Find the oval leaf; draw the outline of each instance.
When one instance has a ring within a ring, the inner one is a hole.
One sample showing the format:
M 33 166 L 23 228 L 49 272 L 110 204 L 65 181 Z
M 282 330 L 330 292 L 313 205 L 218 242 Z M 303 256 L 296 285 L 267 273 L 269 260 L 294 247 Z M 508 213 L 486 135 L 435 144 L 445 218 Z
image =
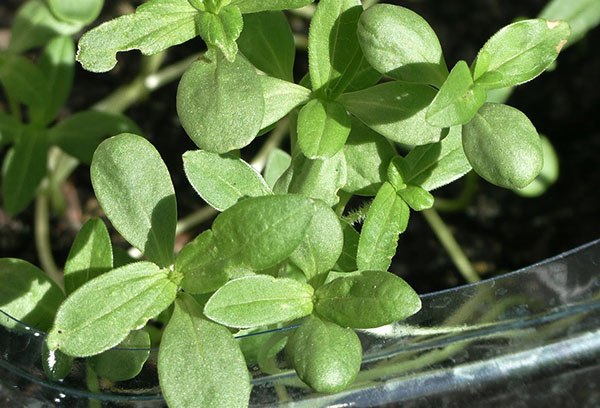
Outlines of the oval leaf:
M 103 6 L 104 0 L 48 0 L 48 5 L 53 14 L 61 20 L 76 23 L 89 24 L 97 18 Z
M 525 114 L 514 108 L 501 104 L 486 103 L 472 120 L 463 127 L 463 135 L 462 140 L 465 153 L 474 170 L 483 178 L 493 184 L 507 188 L 522 188 L 531 183 L 540 172 L 543 166 L 543 154 L 540 138 L 535 128 Z
M 226 326 L 240 328 L 248 328 L 285 322 L 308 315 L 312 312 L 313 307 L 312 300 L 313 290 L 311 286 L 291 279 L 283 278 L 277 279 L 267 275 L 254 275 L 232 280 L 216 291 L 206 304 L 203 313 L 212 320 Z
M 96 196 L 108 218 L 121 235 L 153 261 L 164 267 L 172 264 L 177 213 L 174 192 L 168 170 L 155 148 L 143 137 L 131 134 L 123 134 L 111 138 L 101 143 L 94 155 L 91 167 L 91 179 Z
M 87 358 L 87 362 L 98 376 L 113 381 L 123 381 L 131 379 L 137 376 L 141 371 L 150 354 L 150 335 L 144 330 L 137 330 L 131 332 L 116 348 L 106 351 L 98 355 Z
M 298 126 L 297 130 L 298 140 L 298 144 L 305 156 L 311 159 L 324 159 L 331 158 L 342 149 L 350 132 L 350 118 L 346 112 L 345 108 L 338 102 L 324 101 L 317 99 L 313 99 L 300 110 L 298 117 Z
M 321 316 L 344 327 L 361 328 L 372 328 L 382 326 L 408 317 L 420 310 L 421 306 L 420 298 L 412 288 L 402 279 L 391 273 L 379 271 L 362 271 L 360 274 L 338 278 L 318 289 L 316 293 L 315 311 Z

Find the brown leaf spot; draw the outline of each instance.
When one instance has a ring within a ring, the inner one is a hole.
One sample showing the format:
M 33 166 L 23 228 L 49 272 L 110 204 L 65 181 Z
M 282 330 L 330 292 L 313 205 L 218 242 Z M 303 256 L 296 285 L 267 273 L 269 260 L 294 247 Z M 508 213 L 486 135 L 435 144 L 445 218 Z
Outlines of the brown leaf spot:
M 556 47 L 556 48 L 557 53 L 561 53 L 560 52 L 563 47 L 567 42 L 567 41 L 568 40 L 564 39 L 559 42 L 559 43 Z
M 561 21 L 559 20 L 547 20 L 546 23 L 548 28 L 551 30 L 560 25 Z

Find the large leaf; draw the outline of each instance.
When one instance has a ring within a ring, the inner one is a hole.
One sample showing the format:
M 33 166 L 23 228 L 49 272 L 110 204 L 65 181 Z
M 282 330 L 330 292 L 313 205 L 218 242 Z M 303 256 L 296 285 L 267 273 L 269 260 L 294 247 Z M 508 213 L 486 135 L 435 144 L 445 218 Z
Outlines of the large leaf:
M 121 235 L 153 261 L 164 267 L 172 264 L 177 213 L 174 191 L 168 171 L 158 152 L 145 138 L 131 134 L 122 134 L 106 140 L 99 146 L 94 155 L 91 167 L 91 179 L 96 196 L 108 218 Z
M 309 101 L 311 92 L 308 88 L 275 78 L 261 75 L 260 79 L 263 91 L 264 103 L 264 114 L 261 127 L 263 129 L 275 123 L 296 107 Z
M 255 275 L 232 280 L 215 292 L 206 304 L 203 313 L 212 320 L 229 327 L 244 328 L 256 327 L 284 322 L 305 316 L 311 313 L 313 308 L 312 300 L 313 290 L 311 286 L 291 279 L 283 278 L 277 279 L 267 275 Z
M 550 0 L 540 13 L 538 17 L 549 20 L 564 20 L 568 22 L 571 29 L 571 34 L 568 42 L 565 47 L 575 43 L 585 36 L 588 31 L 600 24 L 600 3 L 595 0 Z
M 130 331 L 144 326 L 149 319 L 157 315 L 172 303 L 176 296 L 177 285 L 169 279 L 168 270 L 162 270 L 154 264 L 145 262 L 130 264 L 99 276 L 72 293 L 62 304 L 57 312 L 53 327 L 47 338 L 49 349 L 59 349 L 70 356 L 83 357 L 98 354 L 118 344 L 126 338 Z
M 493 184 L 507 188 L 522 188 L 531 183 L 540 172 L 543 166 L 543 152 L 540 138 L 534 126 L 522 112 L 506 105 L 486 103 L 469 123 L 463 126 L 463 135 L 462 140 L 465 153 L 474 170 L 483 178 Z
M 359 270 L 387 270 L 395 253 L 399 234 L 405 231 L 408 224 L 409 214 L 408 205 L 396 194 L 396 190 L 386 181 L 378 192 L 368 212 L 362 228 L 357 253 L 357 265 Z
M 313 99 L 300 110 L 298 117 L 298 125 L 297 130 L 298 144 L 305 156 L 311 159 L 327 159 L 332 157 L 342 149 L 350 132 L 350 127 L 351 121 L 344 107 L 339 103 L 335 101 L 325 101 L 318 99 Z
M 105 0 L 48 0 L 48 5 L 53 14 L 61 20 L 64 21 L 75 23 L 89 24 L 97 18 L 101 10 Z
M 207 44 L 217 47 L 223 54 L 229 62 L 234 62 L 238 49 L 236 41 L 242 31 L 243 25 L 242 15 L 239 9 L 235 6 L 230 6 L 222 9 L 216 14 L 209 12 L 200 13 L 197 18 L 197 28 L 199 33 Z
M 303 7 L 313 2 L 315 0 L 233 0 L 232 3 L 239 7 L 242 13 L 252 13 L 270 10 L 283 10 Z
M 87 362 L 98 376 L 113 381 L 123 381 L 131 379 L 137 376 L 141 371 L 145 363 L 149 356 L 151 343 L 149 333 L 144 330 L 137 330 L 131 332 L 116 348 L 106 351 L 98 355 L 87 358 Z
M 306 383 L 317 392 L 330 393 L 342 391 L 352 383 L 360 370 L 362 355 L 362 345 L 354 330 L 341 327 L 335 324 L 321 319 L 312 315 L 309 320 L 296 330 L 290 338 L 286 347 L 286 351 L 291 357 L 291 361 L 300 379 Z
M 201 307 L 188 295 L 181 294 L 175 305 L 173 314 L 162 336 L 158 359 L 158 372 L 161 389 L 166 400 L 170 407 L 218 407 L 247 408 L 250 392 L 249 375 L 243 355 L 237 342 L 226 328 L 204 318 Z
M 418 145 L 439 141 L 442 134 L 441 129 L 429 125 L 424 118 L 427 108 L 433 100 L 436 94 L 434 89 L 426 85 L 417 84 L 395 81 L 380 84 L 363 90 L 345 94 L 340 96 L 339 100 L 346 108 L 350 112 L 372 129 L 391 140 L 405 144 Z
M 556 58 L 570 35 L 569 25 L 563 21 L 549 21 L 542 19 L 532 19 L 521 21 L 508 25 L 492 36 L 481 49 L 474 64 L 474 78 L 476 82 L 489 89 L 500 88 L 517 85 L 528 81 L 540 75 Z
M 104 222 L 98 218 L 92 218 L 86 222 L 78 233 L 70 250 L 69 255 L 65 264 L 64 272 L 65 290 L 68 295 L 84 284 L 95 277 L 107 272 L 113 268 L 113 257 L 111 240 Z
M 304 273 L 308 280 L 320 274 L 327 272 L 332 269 L 339 257 L 342 251 L 344 236 L 340 222 L 336 214 L 324 202 L 316 200 L 316 211 L 306 232 L 305 238 L 290 256 L 290 260 L 296 264 Z
M 358 38 L 365 57 L 376 70 L 393 78 L 404 81 L 431 84 L 439 87 L 444 81 L 448 73 L 439 41 L 434 31 L 422 17 L 407 8 L 386 4 L 378 4 L 367 9 L 360 18 L 358 29 Z
M 99 144 L 106 138 L 123 133 L 132 133 L 141 135 L 141 130 L 132 120 L 123 115 L 109 112 L 93 111 L 83 111 L 70 116 L 50 129 L 48 133 L 49 142 L 58 146 L 64 151 L 86 164 L 90 164 L 94 153 Z
M 357 39 L 356 28 L 363 9 L 359 0 L 321 0 L 318 5 L 311 21 L 308 46 L 309 52 L 309 68 L 312 85 L 317 94 L 325 98 L 333 97 L 343 91 L 354 76 L 362 60 L 362 54 Z
M 172 46 L 180 44 L 198 35 L 197 28 L 198 18 L 201 13 L 186 0 L 151 0 L 138 7 L 135 13 L 122 16 L 107 22 L 91 30 L 84 35 L 79 42 L 79 50 L 77 59 L 87 71 L 104 72 L 113 68 L 117 64 L 116 56 L 117 52 L 138 49 L 145 55 L 152 55 Z
M 351 132 L 343 149 L 344 155 L 346 159 L 347 169 L 347 181 L 343 188 L 344 191 L 357 195 L 374 196 L 385 179 L 387 168 L 391 159 L 396 153 L 394 146 L 386 139 L 369 128 L 356 119 L 352 119 Z
M 324 318 L 345 327 L 360 328 L 372 328 L 381 326 L 407 318 L 421 309 L 421 301 L 415 291 L 402 279 L 391 273 L 379 271 L 363 271 L 359 274 L 338 278 L 320 287 L 315 293 L 316 300 L 315 305 L 316 312 Z
M 11 258 L 0 258 L 0 281 L 4 283 L 0 287 L 0 310 L 27 325 L 45 331 L 50 327 L 59 306 L 65 297 L 60 288 L 42 271 L 33 265 L 23 260 Z M 0 324 L 9 328 L 17 328 L 21 325 L 14 320 L 7 317 L 4 313 L 0 313 Z
M 280 11 L 266 11 L 266 12 L 247 14 L 243 18 L 244 28 L 237 42 L 241 52 L 254 66 L 268 75 L 287 81 L 293 81 L 293 68 L 295 56 L 295 47 L 293 35 L 287 19 L 284 13 Z
M 202 149 L 218 153 L 223 153 L 246 146 L 255 138 L 262 125 L 264 106 L 263 91 L 259 77 L 252 65 L 244 58 L 239 56 L 232 62 L 227 61 L 223 56 L 215 52 L 208 52 L 198 61 L 191 65 L 181 79 L 177 94 L 177 111 L 182 125 L 195 144 Z
M 46 174 L 47 170 L 47 152 L 48 150 L 46 134 L 43 130 L 36 129 L 32 127 L 25 127 L 19 136 L 13 148 L 9 150 L 4 160 L 2 168 L 2 188 L 3 204 L 6 211 L 10 214 L 16 214 L 22 211 L 31 201 L 34 197 L 40 183 Z
M 260 174 L 246 162 L 232 154 L 218 154 L 200 150 L 184 152 L 183 159 L 186 176 L 196 191 L 206 202 L 219 211 L 224 211 L 242 199 L 248 197 L 257 197 L 271 194 L 270 189 Z

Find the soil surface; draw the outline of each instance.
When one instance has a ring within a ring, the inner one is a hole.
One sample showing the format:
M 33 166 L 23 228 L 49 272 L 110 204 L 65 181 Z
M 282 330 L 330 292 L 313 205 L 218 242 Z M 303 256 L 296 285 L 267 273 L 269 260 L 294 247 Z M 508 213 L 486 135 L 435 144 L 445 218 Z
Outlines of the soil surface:
M 441 214 L 481 276 L 487 278 L 532 264 L 600 237 L 599 155 L 600 151 L 600 54 L 596 51 L 600 38 L 600 29 L 596 28 L 583 40 L 567 49 L 560 55 L 556 69 L 516 89 L 508 103 L 526 113 L 540 132 L 548 136 L 558 152 L 561 169 L 559 181 L 539 198 L 524 198 L 480 180 L 477 194 L 464 211 Z M 501 27 L 521 16 L 535 16 L 545 4 L 545 0 L 470 0 L 460 1 L 414 0 L 393 2 L 410 8 L 424 17 L 439 35 L 449 67 L 461 59 L 471 62 L 482 44 Z M 183 175 L 181 154 L 195 147 L 179 124 L 175 110 L 176 82 L 156 91 L 151 97 L 132 106 L 126 113 L 141 126 L 145 135 L 158 149 L 171 172 L 176 191 L 180 218 L 203 205 Z M 421 215 L 413 214 L 407 231 L 401 237 L 392 269 L 422 293 L 454 286 L 465 283 Z M 75 235 L 82 221 L 101 212 L 91 189 L 88 167 L 80 166 L 64 186 L 70 205 L 66 216 L 52 216 L 52 243 L 57 264 L 63 264 Z M 116 88 L 133 80 L 141 65 L 138 52 L 120 53 L 117 68 L 106 74 L 92 74 L 77 67 L 73 92 L 61 117 L 88 108 Z M 38 264 L 33 241 L 33 205 L 18 217 L 9 217 L 0 208 L 0 257 L 19 257 Z M 12 18 L 21 0 L 3 0 L 0 5 L 0 44 L 6 39 Z M 194 40 L 170 50 L 166 64 L 203 50 L 202 40 Z M 107 19 L 131 10 L 131 2 L 108 0 L 101 19 Z M 435 194 L 442 197 L 454 197 L 461 191 L 462 181 L 441 189 Z M 306 70 L 307 58 L 302 54 L 297 57 L 296 73 L 298 80 Z M 296 22 L 293 28 L 300 32 L 307 30 L 306 23 Z M 192 238 L 201 228 L 180 238 L 181 242 Z M 241 153 L 245 157 L 252 156 L 253 147 Z M 115 235 L 115 242 L 123 242 Z

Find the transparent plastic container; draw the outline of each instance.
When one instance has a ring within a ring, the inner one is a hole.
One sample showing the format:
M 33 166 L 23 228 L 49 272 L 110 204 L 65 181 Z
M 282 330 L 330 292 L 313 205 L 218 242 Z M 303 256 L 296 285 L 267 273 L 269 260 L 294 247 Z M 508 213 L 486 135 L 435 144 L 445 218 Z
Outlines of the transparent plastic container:
M 379 329 L 359 331 L 364 351 L 364 359 L 358 379 L 348 390 L 334 395 L 318 394 L 305 387 L 291 370 L 279 366 L 274 374 L 266 374 L 253 367 L 251 407 L 373 407 L 377 406 L 430 407 L 508 406 L 513 407 L 600 407 L 600 240 L 524 269 L 494 279 L 422 296 L 423 309 L 409 319 Z M 45 333 L 22 326 L 14 331 L 0 326 L 0 407 L 163 407 L 156 370 L 157 351 L 153 350 L 141 374 L 133 380 L 123 382 L 87 381 L 84 359 L 77 359 L 69 376 L 61 382 L 48 381 L 41 366 L 41 348 Z

